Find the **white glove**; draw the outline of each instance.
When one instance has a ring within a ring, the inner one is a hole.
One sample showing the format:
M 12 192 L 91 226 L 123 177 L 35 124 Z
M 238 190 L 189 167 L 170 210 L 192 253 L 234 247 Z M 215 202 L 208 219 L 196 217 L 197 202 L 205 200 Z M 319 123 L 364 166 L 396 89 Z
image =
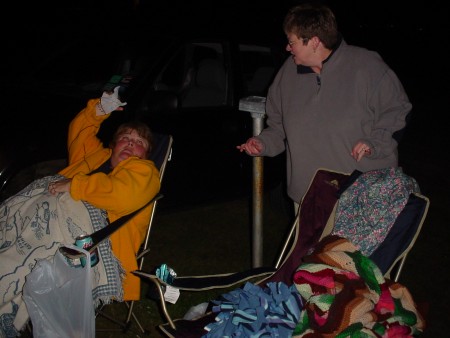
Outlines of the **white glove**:
M 103 92 L 103 94 L 99 102 L 97 103 L 96 108 L 96 112 L 97 116 L 109 114 L 114 111 L 119 107 L 124 106 L 128 103 L 124 102 L 121 102 L 118 97 L 119 86 L 118 86 L 114 88 L 113 93 Z

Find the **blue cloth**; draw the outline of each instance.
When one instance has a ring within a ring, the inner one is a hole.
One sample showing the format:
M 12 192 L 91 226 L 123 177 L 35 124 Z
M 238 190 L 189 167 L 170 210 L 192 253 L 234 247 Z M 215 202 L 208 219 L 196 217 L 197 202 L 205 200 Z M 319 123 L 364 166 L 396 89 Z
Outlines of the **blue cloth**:
M 216 317 L 216 322 L 208 324 L 205 328 L 208 332 L 203 338 L 227 337 L 287 337 L 291 336 L 299 319 L 301 310 L 303 306 L 299 293 L 294 286 L 289 287 L 282 282 L 272 283 L 268 283 L 266 288 L 263 289 L 257 285 L 247 282 L 243 288 L 234 290 L 221 296 L 223 300 L 215 300 L 212 311 L 219 314 Z

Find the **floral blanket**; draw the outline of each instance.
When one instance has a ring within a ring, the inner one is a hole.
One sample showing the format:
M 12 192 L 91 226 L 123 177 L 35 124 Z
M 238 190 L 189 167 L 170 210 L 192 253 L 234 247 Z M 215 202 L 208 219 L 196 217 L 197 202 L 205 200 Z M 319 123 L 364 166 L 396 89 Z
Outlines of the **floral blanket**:
M 0 206 L 0 294 L 1 298 L 0 309 L 0 337 L 15 337 L 27 322 L 29 318 L 25 303 L 22 299 L 22 290 L 27 277 L 39 259 L 52 259 L 60 244 L 73 244 L 77 236 L 91 233 L 102 228 L 108 224 L 106 212 L 98 209 L 83 201 L 74 201 L 68 193 L 60 193 L 55 197 L 48 192 L 48 184 L 63 177 L 59 175 L 55 175 L 36 180 L 17 194 L 4 201 Z M 92 270 L 93 299 L 96 307 L 100 302 L 108 303 L 114 300 L 121 301 L 123 296 L 122 283 L 123 271 L 118 260 L 112 254 L 110 241 L 106 240 L 99 245 L 99 256 L 100 262 Z
M 411 193 L 415 192 L 420 193 L 420 189 L 415 179 L 403 173 L 402 168 L 399 167 L 395 168 L 387 168 L 370 171 L 361 174 L 352 185 L 345 190 L 339 199 L 336 212 L 334 228 L 331 234 L 346 238 L 356 245 L 357 249 L 367 256 L 371 255 L 386 238 L 394 223 L 400 213 L 406 205 Z

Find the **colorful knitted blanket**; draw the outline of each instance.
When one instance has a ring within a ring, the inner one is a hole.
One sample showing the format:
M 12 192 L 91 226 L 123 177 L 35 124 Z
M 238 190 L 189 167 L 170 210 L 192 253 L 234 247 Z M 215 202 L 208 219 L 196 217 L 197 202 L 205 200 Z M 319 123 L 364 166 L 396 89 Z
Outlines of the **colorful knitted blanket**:
M 304 307 L 301 313 L 299 322 L 294 332 L 294 337 L 411 337 L 418 336 L 424 330 L 425 322 L 417 310 L 410 293 L 404 286 L 385 279 L 376 265 L 347 240 L 337 236 L 331 235 L 324 238 L 318 245 L 312 254 L 304 257 L 304 263 L 295 271 L 294 282 L 303 300 Z
M 52 259 L 60 244 L 74 244 L 76 237 L 82 234 L 89 234 L 108 225 L 105 211 L 96 208 L 85 202 L 73 200 L 69 193 L 61 193 L 56 196 L 51 195 L 48 191 L 48 183 L 62 178 L 59 174 L 36 180 L 17 194 L 0 204 L 0 294 L 1 298 L 0 307 L 0 337 L 15 337 L 24 326 L 29 318 L 25 303 L 22 298 L 22 292 L 26 277 L 31 271 L 38 259 Z M 100 302 L 108 303 L 114 300 L 121 301 L 123 296 L 122 281 L 123 271 L 119 262 L 112 253 L 110 241 L 106 240 L 99 245 L 100 262 L 92 270 L 93 298 L 96 306 Z

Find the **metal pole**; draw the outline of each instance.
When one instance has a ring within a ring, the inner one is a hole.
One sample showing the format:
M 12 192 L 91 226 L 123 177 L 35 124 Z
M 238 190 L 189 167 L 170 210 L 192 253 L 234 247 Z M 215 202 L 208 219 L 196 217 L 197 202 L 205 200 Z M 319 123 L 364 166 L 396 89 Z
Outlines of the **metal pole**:
M 252 267 L 258 267 L 263 266 L 263 183 L 263 157 L 253 157 L 253 187 L 252 202 L 253 208 L 252 213 L 253 217 L 252 232 Z M 253 120 L 253 136 L 259 135 L 263 129 L 264 125 L 266 97 L 251 96 L 240 100 L 239 105 L 239 110 L 250 112 Z

